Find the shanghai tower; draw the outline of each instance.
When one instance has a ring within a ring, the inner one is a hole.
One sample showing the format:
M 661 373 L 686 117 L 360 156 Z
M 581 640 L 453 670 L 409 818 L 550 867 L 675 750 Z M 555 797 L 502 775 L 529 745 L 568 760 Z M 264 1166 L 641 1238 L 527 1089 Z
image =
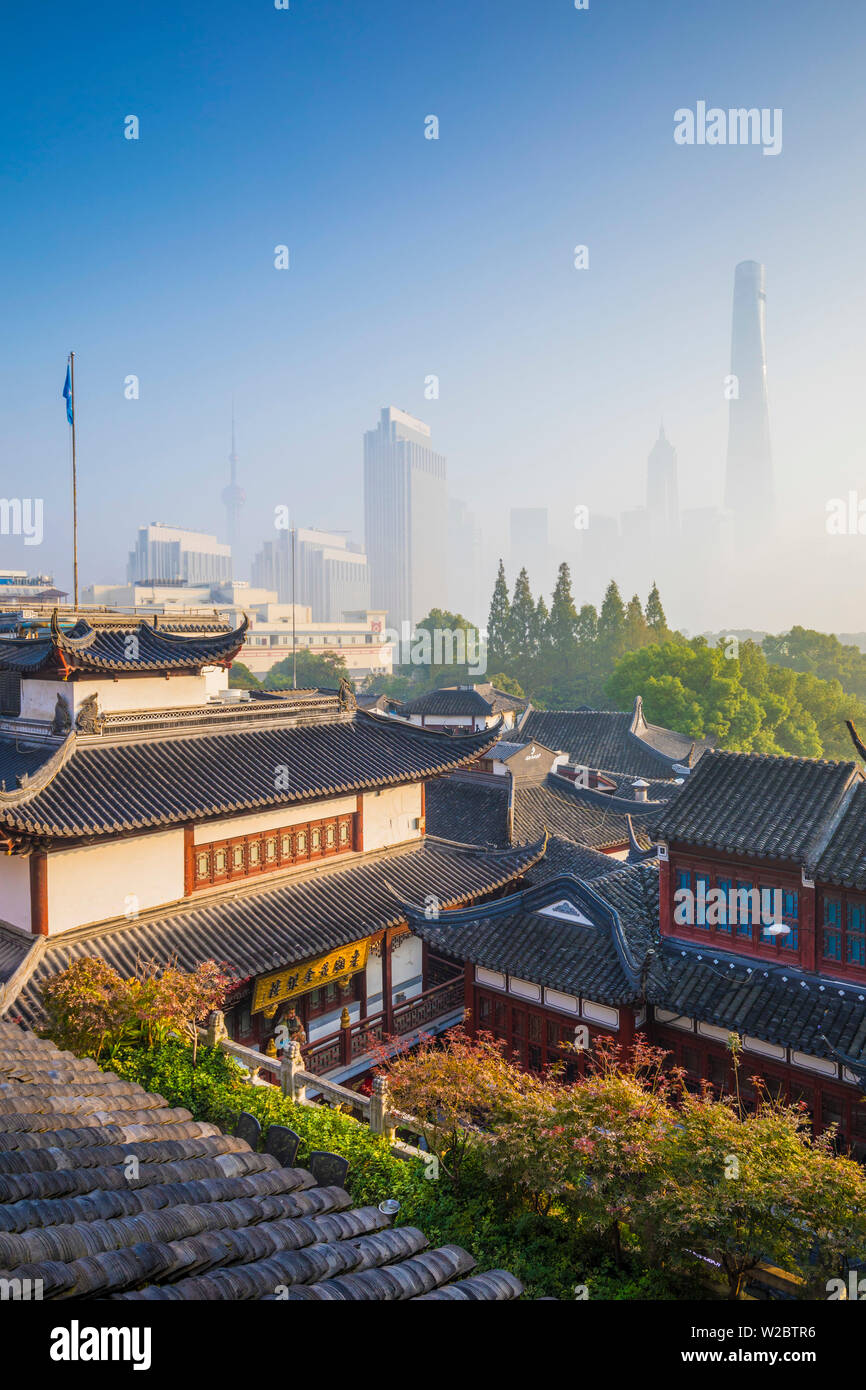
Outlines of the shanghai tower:
M 773 508 L 773 483 L 770 445 L 766 372 L 766 311 L 765 266 L 753 261 L 743 261 L 736 266 L 733 304 L 729 422 L 725 496 L 725 507 L 734 514 L 739 530 L 757 531 L 771 528 Z

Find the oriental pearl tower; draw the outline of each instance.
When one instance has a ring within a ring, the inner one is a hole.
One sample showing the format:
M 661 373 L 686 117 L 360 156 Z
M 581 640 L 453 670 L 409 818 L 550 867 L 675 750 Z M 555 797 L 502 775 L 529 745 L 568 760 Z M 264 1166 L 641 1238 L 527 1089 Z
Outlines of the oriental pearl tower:
M 227 538 L 232 550 L 233 564 L 236 560 L 236 551 L 239 539 L 240 513 L 245 501 L 245 491 L 237 484 L 237 457 L 235 441 L 235 427 L 234 404 L 232 404 L 232 445 L 229 459 L 231 472 L 229 484 L 223 489 L 221 496 L 226 509 L 227 525 Z

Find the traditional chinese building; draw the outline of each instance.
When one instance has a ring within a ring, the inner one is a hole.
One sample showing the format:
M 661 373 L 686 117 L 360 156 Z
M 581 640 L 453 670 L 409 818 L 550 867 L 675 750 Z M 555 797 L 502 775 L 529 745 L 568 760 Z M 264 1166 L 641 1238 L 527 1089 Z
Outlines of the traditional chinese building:
M 413 930 L 441 955 L 462 965 L 472 1025 L 493 1030 L 530 1069 L 563 1060 L 573 1070 L 581 1065 L 561 1043 L 603 1032 L 628 1045 L 637 1029 L 666 1050 L 695 1086 L 704 1080 L 729 1093 L 735 1086 L 730 1039 L 736 1033 L 742 1050 L 737 1086 L 744 1098 L 756 1098 L 758 1076 L 771 1094 L 806 1103 L 817 1131 L 836 1125 L 840 1146 L 866 1158 L 866 781 L 856 763 L 706 752 L 676 796 L 654 814 L 659 859 L 624 866 L 587 848 L 557 876 L 543 873 L 562 852 L 552 839 L 533 886 L 483 906 L 443 914 L 433 923 L 414 917 Z
M 386 1035 L 411 1036 L 445 1027 L 463 1017 L 463 978 L 428 954 L 406 927 L 405 904 L 466 905 L 514 885 L 544 851 L 544 842 L 490 850 L 446 842 L 425 834 L 425 781 L 475 761 L 498 741 L 501 727 L 452 737 L 358 710 L 350 689 L 293 691 L 280 696 L 227 690 L 228 669 L 244 640 L 245 626 L 229 632 L 216 621 L 122 619 L 115 615 L 80 617 L 65 627 L 54 617 L 50 623 L 0 640 L 0 838 L 0 968 L 5 1012 L 34 1024 L 41 1018 L 40 983 L 75 958 L 97 956 L 129 974 L 138 962 L 175 960 L 186 969 L 208 958 L 226 962 L 236 980 L 227 1019 L 231 1034 L 241 1041 L 264 1044 L 292 1012 L 306 1033 L 306 1066 L 344 1079 L 368 1070 L 372 1050 Z
M 493 687 L 490 682 L 464 686 L 443 687 L 423 694 L 396 707 L 395 715 L 419 726 L 434 729 L 476 731 L 496 725 L 501 720 L 505 730 L 512 728 L 529 706 L 527 699 L 510 695 Z

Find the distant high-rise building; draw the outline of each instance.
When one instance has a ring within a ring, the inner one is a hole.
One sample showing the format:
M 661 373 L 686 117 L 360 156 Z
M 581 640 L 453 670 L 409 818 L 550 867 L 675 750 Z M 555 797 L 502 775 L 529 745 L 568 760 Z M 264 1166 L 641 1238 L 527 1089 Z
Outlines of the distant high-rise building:
M 679 511 L 677 465 L 677 452 L 666 438 L 663 423 L 659 431 L 659 436 L 648 456 L 647 465 L 647 500 L 646 507 L 651 530 L 654 536 L 664 537 L 675 535 L 679 527 Z
M 292 580 L 290 534 L 287 529 L 280 529 L 275 540 L 264 542 L 261 549 L 251 563 L 251 583 L 254 588 L 276 592 L 280 603 L 292 603 Z
M 313 621 L 340 621 L 346 612 L 370 609 L 370 586 L 366 554 L 343 535 L 301 528 L 296 531 L 297 602 L 311 606 Z
M 232 448 L 229 456 L 230 468 L 230 483 L 222 490 L 222 499 L 226 509 L 227 533 L 228 543 L 236 553 L 239 540 L 241 511 L 245 500 L 245 493 L 237 482 L 237 458 L 235 438 L 235 426 L 234 407 L 232 407 Z
M 447 501 L 446 458 L 432 450 L 430 426 L 394 407 L 383 408 L 378 426 L 364 435 L 364 477 L 365 541 L 370 571 L 371 604 L 374 609 L 387 611 L 389 626 L 420 621 L 434 607 L 443 607 L 447 600 Z
M 251 576 L 253 587 L 277 591 L 279 603 L 295 603 L 310 607 L 312 622 L 339 622 L 346 612 L 365 611 L 370 608 L 369 580 L 366 556 L 360 547 L 348 541 L 345 535 L 298 527 L 295 533 L 295 593 L 292 597 L 291 531 L 281 530 L 276 541 L 266 541 L 252 563 Z
M 526 569 L 533 594 L 546 593 L 550 587 L 550 551 L 547 508 L 512 508 L 510 514 L 510 537 L 511 579 L 512 585 L 522 569 Z
M 130 552 L 127 574 L 129 584 L 153 582 L 190 585 L 219 584 L 230 581 L 232 577 L 232 559 L 230 546 L 220 542 L 212 535 L 159 523 L 153 523 L 139 528 L 135 549 Z
M 461 500 L 448 499 L 448 578 L 447 601 L 450 611 L 461 614 L 480 627 L 486 619 L 487 613 L 481 591 L 481 531 L 476 517 Z
M 739 529 L 758 530 L 770 522 L 773 510 L 773 485 L 769 427 L 766 369 L 766 298 L 764 265 L 746 260 L 736 266 L 733 305 L 730 394 L 725 506 L 738 518 Z

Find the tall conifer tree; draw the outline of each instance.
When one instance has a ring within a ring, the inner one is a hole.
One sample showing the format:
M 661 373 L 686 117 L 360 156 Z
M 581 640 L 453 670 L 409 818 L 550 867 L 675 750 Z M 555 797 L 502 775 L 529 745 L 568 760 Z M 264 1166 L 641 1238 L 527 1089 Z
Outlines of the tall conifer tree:
M 488 669 L 496 670 L 505 668 L 508 657 L 510 603 L 503 561 L 500 559 L 488 617 L 487 652 Z

